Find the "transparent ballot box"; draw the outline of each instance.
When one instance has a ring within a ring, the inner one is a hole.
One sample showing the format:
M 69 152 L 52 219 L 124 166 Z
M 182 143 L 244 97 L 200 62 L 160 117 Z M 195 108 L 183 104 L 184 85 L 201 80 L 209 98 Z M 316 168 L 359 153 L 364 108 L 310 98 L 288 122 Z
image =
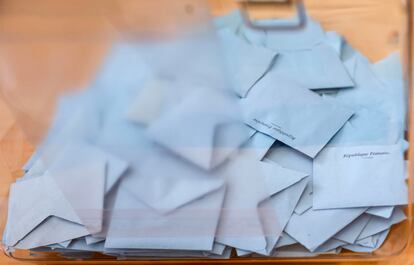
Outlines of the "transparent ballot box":
M 412 200 L 411 96 L 412 4 L 410 0 L 347 0 L 82 0 L 60 1 L 0 0 L 0 158 L 2 251 L 10 258 L 40 262 L 74 260 L 104 262 L 172 263 L 183 262 L 264 263 L 381 260 L 399 255 L 408 247 L 411 238 Z

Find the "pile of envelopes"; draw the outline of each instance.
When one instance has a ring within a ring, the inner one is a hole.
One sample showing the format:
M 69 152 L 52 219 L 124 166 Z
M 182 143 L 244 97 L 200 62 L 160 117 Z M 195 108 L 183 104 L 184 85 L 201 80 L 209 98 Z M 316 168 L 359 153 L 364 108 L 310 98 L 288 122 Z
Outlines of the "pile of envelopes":
M 395 53 L 373 64 L 335 32 L 324 32 L 320 25 L 311 18 L 303 29 L 295 31 L 263 31 L 250 29 L 244 25 L 238 11 L 216 19 L 217 42 L 210 43 L 203 38 L 154 44 L 121 43 L 114 45 L 90 88 L 65 94 L 60 97 L 54 121 L 44 140 L 24 167 L 26 174 L 11 185 L 8 216 L 3 242 L 11 252 L 16 249 L 57 252 L 67 258 L 83 258 L 94 252 L 122 258 L 151 257 L 197 257 L 224 258 L 253 255 L 280 257 L 300 257 L 339 253 L 344 249 L 357 252 L 374 252 L 384 243 L 392 226 L 406 219 L 402 206 L 408 203 L 404 154 L 408 143 L 404 140 L 406 108 L 406 95 L 399 54 Z M 210 52 L 215 46 L 218 53 L 216 58 Z M 269 20 L 260 22 L 269 25 L 277 22 Z M 219 61 L 222 68 L 209 62 Z

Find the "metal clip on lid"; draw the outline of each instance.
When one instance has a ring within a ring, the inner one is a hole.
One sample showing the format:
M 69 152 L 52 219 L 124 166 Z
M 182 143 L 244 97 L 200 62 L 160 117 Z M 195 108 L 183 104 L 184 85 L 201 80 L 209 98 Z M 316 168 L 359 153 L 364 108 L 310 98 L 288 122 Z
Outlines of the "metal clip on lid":
M 302 0 L 239 0 L 241 7 L 241 11 L 243 19 L 246 25 L 251 28 L 257 30 L 265 30 L 269 31 L 284 30 L 296 30 L 302 28 L 306 23 L 307 17 L 304 5 Z M 249 7 L 254 5 L 284 6 L 285 7 L 293 6 L 296 11 L 296 15 L 294 18 L 286 19 L 280 19 L 279 21 L 270 23 L 262 23 L 257 20 L 252 20 L 249 14 Z

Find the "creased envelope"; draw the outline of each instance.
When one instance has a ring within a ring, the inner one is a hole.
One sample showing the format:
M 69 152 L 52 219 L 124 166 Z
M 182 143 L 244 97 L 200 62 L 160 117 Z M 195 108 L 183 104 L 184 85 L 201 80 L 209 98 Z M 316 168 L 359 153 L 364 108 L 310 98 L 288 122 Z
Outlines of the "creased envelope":
M 312 207 L 313 201 L 312 195 L 313 189 L 312 181 L 313 167 L 313 163 L 312 159 L 305 155 L 279 142 L 270 149 L 265 158 L 277 163 L 283 167 L 306 173 L 310 176 L 309 183 L 308 183 L 295 209 L 295 213 L 301 214 Z
M 242 148 L 247 149 L 249 149 L 257 153 L 257 156 L 258 160 L 263 160 L 269 151 L 276 140 L 272 137 L 257 131 L 254 134 Z
M 190 202 L 174 211 L 170 213 L 163 214 L 149 207 L 145 204 L 132 192 L 125 188 L 129 186 L 129 181 L 133 178 L 125 178 L 122 182 L 116 201 L 107 237 L 105 243 L 105 248 L 164 249 L 187 250 L 204 250 L 208 251 L 212 250 L 218 220 L 222 205 L 225 189 L 224 187 Z
M 222 53 L 226 71 L 226 75 L 229 79 L 232 86 L 237 95 L 245 98 L 249 91 L 254 85 L 258 81 L 269 71 L 275 62 L 277 53 L 265 48 L 251 45 L 242 40 L 242 39 L 228 29 L 222 29 L 217 32 L 222 49 Z
M 280 236 L 278 241 L 276 245 L 275 244 L 275 248 L 278 248 L 295 244 L 299 243 L 285 232 L 282 232 L 281 236 Z
M 380 217 L 373 216 L 363 230 L 359 236 L 358 239 L 363 239 L 388 229 L 393 225 L 398 223 L 406 219 L 406 216 L 401 208 L 395 208 L 395 209 L 392 215 L 389 219 L 385 219 Z
M 301 244 L 311 251 L 316 250 L 321 245 L 332 237 L 358 217 L 367 209 L 365 208 L 353 208 L 349 209 L 316 210 L 310 209 L 301 215 L 293 214 L 284 231 L 287 233 Z
M 89 232 L 81 222 L 81 220 L 53 179 L 50 175 L 47 174 L 42 176 L 29 179 L 14 183 L 11 188 L 11 191 L 7 231 L 5 234 L 5 244 L 9 246 L 14 246 L 21 242 L 20 248 L 32 248 L 57 243 L 89 234 Z M 60 227 L 59 233 L 54 233 L 53 227 Z M 36 208 L 32 203 L 35 202 Z M 39 226 L 40 230 L 36 231 Z
M 264 222 L 259 213 L 259 203 L 267 199 L 272 195 L 271 192 L 279 190 L 280 185 L 275 181 L 276 187 L 271 187 L 268 182 L 267 178 L 272 176 L 269 171 L 262 168 L 264 163 L 257 160 L 257 154 L 253 151 L 246 149 L 242 149 L 226 163 L 216 169 L 214 174 L 221 176 L 226 181 L 228 189 L 226 195 L 216 237 L 216 241 L 220 243 L 247 251 L 259 251 L 265 249 L 267 244 L 262 224 Z M 273 229 L 279 228 L 277 217 L 270 208 L 267 208 L 265 217 L 267 221 L 273 223 Z M 280 167 L 276 165 L 275 170 L 279 171 Z M 270 168 L 273 165 L 265 165 Z
M 371 218 L 372 217 L 366 214 L 363 214 L 335 235 L 334 238 L 350 244 L 354 244 L 363 230 L 370 220 Z
M 295 208 L 308 182 L 308 178 L 304 178 L 299 181 L 278 193 L 274 195 L 268 200 L 264 201 L 259 207 L 259 211 L 262 215 L 262 222 L 265 234 L 267 244 L 265 249 L 260 251 L 255 252 L 264 255 L 270 255 L 272 251 L 276 245 L 283 231 L 292 215 Z M 274 211 L 274 214 L 277 218 L 277 222 L 278 226 L 276 227 L 274 223 L 268 221 L 271 221 L 271 219 L 267 217 L 269 211 Z M 283 178 L 289 176 L 285 174 L 280 176 Z
M 208 89 L 198 90 L 193 93 L 177 107 L 153 123 L 148 129 L 148 133 L 149 137 L 184 158 L 205 169 L 210 169 L 215 167 L 222 163 L 235 151 L 253 135 L 255 131 L 251 128 L 243 124 L 236 97 L 223 90 L 213 89 Z M 174 128 L 174 133 L 171 133 L 171 128 Z
M 325 101 L 316 94 L 295 84 L 294 81 L 290 81 L 276 75 L 266 74 L 254 87 L 247 98 L 240 100 L 246 123 L 261 132 L 269 135 L 291 147 L 313 158 L 314 158 L 319 152 L 353 114 L 351 111 L 337 104 L 335 105 Z
M 350 107 L 354 110 L 355 114 L 338 134 L 332 140 L 330 145 L 337 146 L 361 144 L 366 145 L 395 144 L 403 135 L 405 115 L 401 109 L 405 103 L 400 98 L 403 93 L 404 88 L 399 88 L 402 86 L 395 86 L 387 87 L 374 72 L 372 67 L 365 57 L 357 53 L 353 53 L 351 58 L 355 59 L 355 65 L 346 67 L 355 67 L 354 74 L 355 87 L 352 89 L 341 90 L 333 97 L 337 103 L 345 105 Z
M 347 71 L 339 56 L 333 48 L 327 44 L 323 43 L 316 45 L 309 50 L 297 51 L 289 51 L 281 52 L 277 57 L 270 73 L 268 74 L 275 74 L 295 81 L 302 87 L 314 90 L 333 89 L 345 88 L 350 89 L 354 86 L 354 82 Z
M 362 246 L 358 240 L 355 244 L 342 246 L 345 249 L 350 250 L 356 252 L 364 252 L 369 253 L 373 252 L 379 248 L 381 247 L 390 231 L 391 230 L 385 230 L 376 235 L 371 236 L 371 240 L 375 240 L 376 242 L 375 247 L 370 247 Z
M 154 149 L 148 152 L 146 158 L 142 160 L 138 168 L 138 175 L 133 176 L 134 178 L 129 181 L 130 186 L 122 186 L 137 196 L 140 200 L 155 211 L 161 213 L 169 213 L 184 205 L 221 188 L 225 186 L 224 180 L 203 170 L 192 164 L 160 147 L 154 147 Z

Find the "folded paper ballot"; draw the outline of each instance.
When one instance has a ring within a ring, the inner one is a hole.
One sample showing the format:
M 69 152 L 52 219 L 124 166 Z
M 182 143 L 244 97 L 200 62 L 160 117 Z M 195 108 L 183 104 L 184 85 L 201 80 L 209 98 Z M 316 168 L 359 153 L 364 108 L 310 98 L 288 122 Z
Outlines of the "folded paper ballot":
M 55 253 L 67 259 L 89 259 L 96 252 L 118 259 L 150 258 L 199 258 L 226 259 L 234 257 L 313 257 L 324 254 L 337 255 L 343 250 L 366 253 L 375 252 L 385 243 L 391 227 L 407 219 L 403 206 L 407 204 L 406 165 L 404 153 L 409 146 L 405 139 L 407 102 L 400 56 L 395 52 L 375 64 L 349 45 L 341 35 L 333 31 L 325 32 L 318 22 L 309 17 L 303 28 L 293 31 L 255 30 L 244 24 L 242 14 L 237 11 L 215 19 L 216 35 L 191 32 L 176 40 L 151 40 L 140 42 L 117 43 L 112 47 L 89 88 L 60 95 L 51 125 L 43 140 L 23 167 L 25 174 L 11 185 L 7 219 L 2 242 L 7 250 L 28 249 L 34 252 Z M 263 25 L 279 25 L 282 20 L 260 20 L 254 22 Z
M 268 74 L 259 81 L 246 99 L 241 99 L 241 105 L 246 123 L 257 130 L 268 135 L 305 154 L 313 159 L 320 151 L 339 130 L 352 115 L 352 111 L 339 105 L 334 105 L 329 102 L 324 100 L 316 94 L 306 89 L 299 86 L 295 82 L 273 74 Z

